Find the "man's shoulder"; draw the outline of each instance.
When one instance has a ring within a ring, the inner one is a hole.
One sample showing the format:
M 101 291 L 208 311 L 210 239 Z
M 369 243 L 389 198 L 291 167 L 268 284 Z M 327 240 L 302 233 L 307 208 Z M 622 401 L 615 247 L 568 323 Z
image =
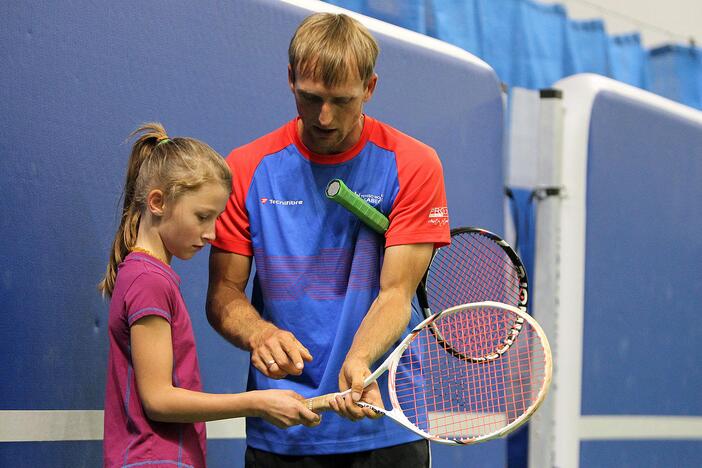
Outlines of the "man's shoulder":
M 293 140 L 290 134 L 290 127 L 295 120 L 286 123 L 275 130 L 239 147 L 235 148 L 227 157 L 227 161 L 231 164 L 237 162 L 250 161 L 254 160 L 258 161 L 267 155 L 274 154 L 293 144 Z
M 418 139 L 382 121 L 375 120 L 375 124 L 370 137 L 370 141 L 380 147 L 395 152 L 399 157 L 410 152 L 414 157 L 421 156 L 429 157 L 431 158 L 436 157 L 436 152 L 432 147 Z

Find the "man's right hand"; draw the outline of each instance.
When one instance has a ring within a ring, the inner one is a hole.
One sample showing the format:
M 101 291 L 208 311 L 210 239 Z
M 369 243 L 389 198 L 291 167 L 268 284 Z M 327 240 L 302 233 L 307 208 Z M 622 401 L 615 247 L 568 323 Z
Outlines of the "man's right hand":
M 290 375 L 300 375 L 304 367 L 304 362 L 310 362 L 313 358 L 310 353 L 295 337 L 291 332 L 277 328 L 274 324 L 266 323 L 264 327 L 253 336 L 250 341 L 251 353 L 251 362 L 260 372 L 271 378 L 280 379 Z

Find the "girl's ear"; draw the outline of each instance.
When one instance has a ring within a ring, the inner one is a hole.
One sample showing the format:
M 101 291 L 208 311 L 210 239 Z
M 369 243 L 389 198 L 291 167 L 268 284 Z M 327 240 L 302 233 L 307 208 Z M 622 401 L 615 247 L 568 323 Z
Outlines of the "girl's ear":
M 163 192 L 159 189 L 153 189 L 148 193 L 147 198 L 147 207 L 149 211 L 155 216 L 159 217 L 163 216 L 165 209 L 165 197 Z

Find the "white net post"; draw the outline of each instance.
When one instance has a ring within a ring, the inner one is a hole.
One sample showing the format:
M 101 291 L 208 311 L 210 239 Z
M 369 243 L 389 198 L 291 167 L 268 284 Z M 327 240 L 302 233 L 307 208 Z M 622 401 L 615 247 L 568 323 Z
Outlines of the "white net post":
M 559 314 L 558 292 L 559 276 L 560 205 L 562 194 L 562 152 L 563 108 L 561 94 L 558 90 L 547 89 L 540 92 L 538 127 L 538 149 L 536 183 L 534 189 L 534 200 L 536 204 L 536 222 L 534 264 L 534 272 L 530 280 L 532 287 L 531 306 L 551 345 L 554 361 L 554 378 L 558 370 L 558 337 L 556 333 L 556 326 Z M 555 441 L 558 431 L 555 408 L 555 402 L 558 397 L 558 390 L 553 383 L 550 392 L 540 409 L 534 414 L 529 427 L 529 466 L 534 468 L 551 467 L 555 466 Z

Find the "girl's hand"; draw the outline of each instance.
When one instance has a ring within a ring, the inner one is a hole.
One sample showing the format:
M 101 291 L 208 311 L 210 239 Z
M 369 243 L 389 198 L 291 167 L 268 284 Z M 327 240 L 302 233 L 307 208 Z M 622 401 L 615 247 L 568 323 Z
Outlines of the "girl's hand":
M 257 416 L 280 428 L 285 428 L 300 424 L 309 427 L 317 426 L 321 421 L 321 416 L 307 408 L 304 403 L 304 398 L 295 392 L 290 390 L 264 390 L 260 391 L 252 391 L 247 393 L 255 400 L 254 407 Z

